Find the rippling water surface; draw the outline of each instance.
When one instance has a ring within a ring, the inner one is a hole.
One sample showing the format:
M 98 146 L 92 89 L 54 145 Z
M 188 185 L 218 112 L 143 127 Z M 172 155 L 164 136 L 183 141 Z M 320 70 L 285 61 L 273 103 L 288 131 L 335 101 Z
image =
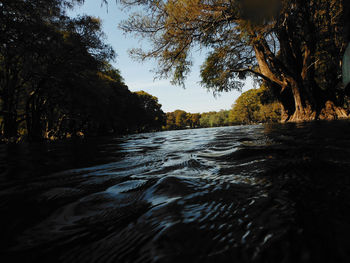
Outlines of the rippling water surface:
M 79 142 L 0 146 L 0 262 L 97 262 L 294 262 L 350 262 L 350 122 L 247 126 L 179 131 L 134 135 L 122 138 L 102 138 Z

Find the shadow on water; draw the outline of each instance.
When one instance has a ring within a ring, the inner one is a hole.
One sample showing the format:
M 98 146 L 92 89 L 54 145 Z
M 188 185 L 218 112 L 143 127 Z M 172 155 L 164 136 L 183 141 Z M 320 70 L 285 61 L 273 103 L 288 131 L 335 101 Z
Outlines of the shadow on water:
M 0 216 L 1 238 L 0 258 L 4 262 L 97 262 L 297 262 L 350 262 L 350 251 L 348 241 L 350 234 L 350 122 L 246 126 L 211 129 L 190 130 L 134 135 L 123 138 L 103 138 L 76 143 L 71 142 L 47 144 L 0 146 Z

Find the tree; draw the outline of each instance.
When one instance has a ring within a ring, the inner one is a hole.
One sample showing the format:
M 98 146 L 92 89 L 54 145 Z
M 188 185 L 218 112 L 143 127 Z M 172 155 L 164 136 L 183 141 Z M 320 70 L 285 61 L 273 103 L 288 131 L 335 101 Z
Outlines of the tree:
M 250 124 L 264 122 L 275 122 L 281 119 L 280 107 L 279 103 L 275 102 L 269 93 L 269 91 L 264 85 L 259 89 L 252 89 L 242 93 L 240 97 L 236 101 L 231 110 L 229 118 L 230 122 L 237 124 Z
M 199 113 L 191 114 L 190 112 L 189 116 L 190 122 L 190 126 L 191 128 L 195 128 L 200 127 L 200 119 L 201 115 Z
M 276 122 L 280 121 L 281 117 L 281 115 L 280 104 L 275 102 L 270 104 L 261 105 L 259 111 L 259 118 L 258 116 L 259 122 L 267 123 L 265 122 Z
M 106 61 L 114 58 L 114 53 L 109 46 L 105 45 L 101 40 L 101 25 L 99 20 L 91 17 L 81 17 L 73 20 L 61 21 L 60 27 L 56 29 L 57 35 L 55 43 L 46 43 L 46 49 L 41 49 L 41 52 L 37 54 L 31 51 L 31 55 L 37 58 L 33 60 L 31 69 L 36 68 L 36 79 L 31 81 L 31 87 L 28 91 L 25 112 L 29 138 L 35 140 L 46 136 L 40 133 L 46 134 L 57 124 L 53 115 L 47 116 L 48 112 L 56 111 L 57 122 L 64 116 L 65 120 L 70 122 L 71 129 L 74 135 L 79 129 L 81 124 L 78 120 L 84 118 L 88 110 L 92 110 L 92 105 L 96 105 L 94 109 L 101 114 L 104 109 L 96 110 L 99 108 L 96 103 L 104 94 L 105 89 L 101 88 L 97 90 L 95 89 L 101 82 L 96 72 L 103 70 Z M 61 114 L 57 114 L 59 108 Z
M 0 68 L 1 82 L 0 86 L 1 106 L 0 113 L 3 120 L 2 131 L 4 137 L 9 138 L 15 138 L 20 125 L 26 117 L 24 113 L 25 103 L 22 98 L 30 94 L 36 94 L 36 88 L 31 86 L 40 86 L 45 82 L 50 81 L 47 74 L 41 72 L 47 64 L 42 65 L 44 57 L 42 53 L 47 51 L 49 47 L 55 49 L 58 39 L 57 27 L 61 20 L 64 8 L 72 6 L 81 1 L 62 1 L 58 0 L 38 1 L 10 0 L 5 0 L 0 2 Z M 33 120 L 33 124 L 37 121 Z
M 175 125 L 177 129 L 185 129 L 187 125 L 187 113 L 185 111 L 181 110 L 177 110 L 174 112 L 175 118 Z
M 159 130 L 165 121 L 165 117 L 157 98 L 143 92 L 137 93 L 130 93 L 122 78 L 119 71 L 110 65 L 115 56 L 114 50 L 105 43 L 100 20 L 93 17 L 85 16 L 70 18 L 65 15 L 66 8 L 74 6 L 80 0 L 72 1 L 50 0 L 46 1 L 28 0 L 5 0 L 0 3 L 0 128 L 0 139 L 7 141 L 13 141 L 25 137 L 29 140 L 34 141 L 72 137 L 78 135 L 96 135 L 110 133 L 125 133 L 155 130 Z
M 142 60 L 149 58 L 155 58 L 159 61 L 158 75 L 165 77 L 172 75 L 174 83 L 181 84 L 192 66 L 190 55 L 193 47 L 199 45 L 210 50 L 206 61 L 201 70 L 202 82 L 204 86 L 217 92 L 241 88 L 244 79 L 251 77 L 266 82 L 283 107 L 283 121 L 297 121 L 319 119 L 334 119 L 348 116 L 342 107 L 344 91 L 341 85 L 339 62 L 345 47 L 345 43 L 342 32 L 343 22 L 343 7 L 341 1 L 333 0 L 285 0 L 281 1 L 271 0 L 256 1 L 250 0 L 205 1 L 195 0 L 146 1 L 140 0 L 132 1 L 124 0 L 125 5 L 141 5 L 145 7 L 143 12 L 132 16 L 120 26 L 127 32 L 136 33 L 141 37 L 149 39 L 153 45 L 151 50 L 133 50 L 131 54 Z
M 238 98 L 233 107 L 231 117 L 231 121 L 234 123 L 240 123 L 249 124 L 257 122 L 259 118 L 258 113 L 260 109 L 260 102 L 258 94 L 258 90 L 252 89 L 246 92 L 245 92 Z
M 166 113 L 166 126 L 163 128 L 166 130 L 172 130 L 181 129 L 192 128 L 192 129 L 201 127 L 200 126 L 200 122 L 201 114 L 197 113 L 188 113 L 182 110 L 177 110 L 175 111 Z
M 213 112 L 210 112 L 202 113 L 200 119 L 200 126 L 204 128 L 213 127 L 217 127 L 228 126 L 232 124 L 232 123 L 229 119 L 229 115 L 230 111 L 226 110 L 222 110 L 218 112 L 211 111 Z
M 175 130 L 176 128 L 176 123 L 175 125 L 176 119 L 175 114 L 173 112 L 170 112 L 166 113 L 166 124 L 165 129 L 168 130 Z
M 161 130 L 162 126 L 166 124 L 166 117 L 165 113 L 161 109 L 162 105 L 158 103 L 158 98 L 155 97 L 143 91 L 139 91 L 134 93 L 137 95 L 138 105 L 140 107 L 139 118 L 141 130 L 139 131 L 152 131 Z

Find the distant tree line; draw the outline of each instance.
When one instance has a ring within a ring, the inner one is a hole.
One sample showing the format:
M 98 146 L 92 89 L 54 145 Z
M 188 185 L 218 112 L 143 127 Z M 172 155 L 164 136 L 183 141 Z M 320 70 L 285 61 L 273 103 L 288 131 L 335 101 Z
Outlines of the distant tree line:
M 275 101 L 268 88 L 262 85 L 260 89 L 252 89 L 245 92 L 238 98 L 230 110 L 222 110 L 218 112 L 213 111 L 204 113 L 188 113 L 182 110 L 177 110 L 166 114 L 167 119 L 166 122 L 165 130 L 173 130 L 191 128 L 201 128 L 218 127 L 235 125 L 274 122 L 277 122 L 281 120 L 281 107 L 279 103 Z
M 109 133 L 126 133 L 159 130 L 165 123 L 166 118 L 157 99 L 143 91 L 134 93 L 129 91 L 123 80 L 119 71 L 111 66 L 111 62 L 115 57 L 115 53 L 111 46 L 105 44 L 100 20 L 89 16 L 71 18 L 66 15 L 66 9 L 74 6 L 74 1 L 52 0 L 43 1 L 29 0 L 2 0 L 0 4 L 0 141 L 17 141 L 24 138 L 33 141 L 37 141 L 45 139 L 58 139 L 86 135 L 97 135 Z
M 173 112 L 166 113 L 166 125 L 164 128 L 167 130 L 185 129 L 188 128 L 199 128 L 201 127 L 200 122 L 201 114 L 197 113 L 193 114 L 192 113 L 188 113 L 182 110 L 177 110 Z

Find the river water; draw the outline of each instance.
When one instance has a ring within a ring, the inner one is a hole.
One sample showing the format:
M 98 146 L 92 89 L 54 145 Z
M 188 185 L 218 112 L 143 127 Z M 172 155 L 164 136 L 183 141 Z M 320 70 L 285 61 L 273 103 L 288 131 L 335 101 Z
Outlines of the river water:
M 0 262 L 270 262 L 350 262 L 350 122 L 321 123 L 263 125 L 177 131 L 133 135 L 121 138 L 102 138 L 83 141 L 40 144 L 0 145 Z

